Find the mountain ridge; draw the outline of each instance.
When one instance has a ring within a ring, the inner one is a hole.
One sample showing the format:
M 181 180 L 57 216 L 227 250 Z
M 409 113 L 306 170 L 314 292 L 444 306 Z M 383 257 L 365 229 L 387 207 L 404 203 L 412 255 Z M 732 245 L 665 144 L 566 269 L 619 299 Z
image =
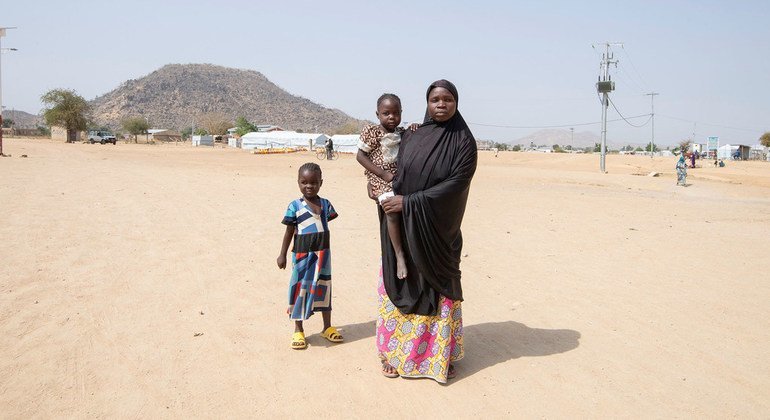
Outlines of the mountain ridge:
M 254 124 L 268 124 L 280 126 L 285 129 L 330 133 L 345 125 L 363 125 L 365 121 L 356 119 L 337 109 L 326 108 L 303 97 L 291 94 L 270 81 L 267 77 L 254 70 L 235 69 L 211 64 L 168 64 L 138 79 L 129 79 L 113 90 L 90 101 L 92 118 L 96 124 L 118 129 L 125 118 L 139 116 L 147 118 L 153 128 L 160 128 L 181 130 L 194 125 L 200 125 L 201 118 L 208 114 L 219 113 L 233 121 L 241 115 Z

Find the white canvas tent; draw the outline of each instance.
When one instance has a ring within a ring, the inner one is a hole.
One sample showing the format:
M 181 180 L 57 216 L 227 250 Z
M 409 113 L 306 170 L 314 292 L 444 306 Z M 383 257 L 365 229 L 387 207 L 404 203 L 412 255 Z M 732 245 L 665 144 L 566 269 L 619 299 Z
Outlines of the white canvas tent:
M 333 135 L 331 138 L 334 144 L 334 148 L 339 152 L 346 153 L 351 153 L 355 154 L 358 150 L 358 143 L 361 136 L 356 134 L 352 135 L 341 135 Z
M 735 159 L 736 154 L 738 154 L 737 160 L 745 160 L 749 158 L 750 150 L 749 146 L 736 144 L 734 145 L 728 144 L 718 147 L 718 159 Z
M 273 131 L 271 132 L 250 132 L 241 137 L 241 148 L 246 149 L 263 149 L 286 148 L 308 148 L 312 144 L 316 144 L 319 140 L 323 143 L 328 138 L 326 135 L 317 133 L 300 133 L 292 131 Z

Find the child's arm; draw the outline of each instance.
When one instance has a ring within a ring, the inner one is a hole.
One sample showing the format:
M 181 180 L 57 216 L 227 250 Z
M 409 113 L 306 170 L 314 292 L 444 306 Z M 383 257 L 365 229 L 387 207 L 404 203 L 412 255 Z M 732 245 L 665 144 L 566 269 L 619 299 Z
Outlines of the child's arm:
M 294 235 L 295 229 L 294 225 L 287 225 L 286 228 L 283 239 L 280 253 L 277 259 L 277 264 L 279 269 L 285 269 L 286 265 L 286 256 L 288 251 L 289 245 Z
M 360 149 L 359 149 L 357 153 L 356 159 L 364 168 L 368 170 L 375 175 L 380 178 L 387 182 L 393 181 L 394 176 L 392 173 L 385 170 L 377 166 L 372 162 L 367 153 Z

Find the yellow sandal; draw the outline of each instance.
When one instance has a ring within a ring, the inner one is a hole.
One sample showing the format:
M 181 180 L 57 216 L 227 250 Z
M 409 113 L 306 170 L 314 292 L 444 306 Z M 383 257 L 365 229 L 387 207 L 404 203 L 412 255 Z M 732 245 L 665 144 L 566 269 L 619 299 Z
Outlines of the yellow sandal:
M 334 343 L 338 343 L 343 342 L 344 339 L 342 335 L 337 331 L 335 327 L 332 326 L 323 331 L 322 336 L 328 340 L 329 341 Z
M 307 348 L 307 344 L 305 336 L 303 332 L 295 332 L 292 337 L 291 347 L 292 349 L 299 350 Z

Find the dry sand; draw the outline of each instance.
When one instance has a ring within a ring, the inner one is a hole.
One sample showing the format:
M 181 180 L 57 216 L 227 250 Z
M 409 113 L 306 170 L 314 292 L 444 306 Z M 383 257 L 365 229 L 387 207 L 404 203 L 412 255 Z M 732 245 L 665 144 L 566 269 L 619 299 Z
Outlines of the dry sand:
M 463 227 L 465 238 L 463 269 L 466 357 L 458 366 L 458 378 L 443 386 L 431 381 L 382 378 L 374 348 L 378 239 L 375 205 L 365 197 L 363 172 L 351 156 L 322 164 L 325 181 L 320 194 L 333 202 L 341 216 L 333 222 L 334 323 L 346 334 L 346 344 L 329 345 L 319 336 L 321 317 L 308 320 L 309 349 L 290 351 L 291 325 L 285 314 L 288 274 L 274 266 L 284 227 L 279 222 L 288 202 L 297 197 L 296 170 L 301 163 L 317 160 L 311 154 L 253 155 L 239 150 L 169 145 L 110 145 L 66 144 L 44 140 L 5 139 L 5 152 L 14 156 L 0 162 L 0 418 L 56 417 L 252 417 L 256 415 L 403 418 L 449 413 L 457 417 L 653 417 L 770 418 L 770 265 L 770 163 L 744 162 L 690 170 L 689 187 L 675 187 L 674 158 L 608 156 L 608 174 L 598 174 L 598 156 L 481 152 Z M 633 176 L 655 170 L 661 177 Z

